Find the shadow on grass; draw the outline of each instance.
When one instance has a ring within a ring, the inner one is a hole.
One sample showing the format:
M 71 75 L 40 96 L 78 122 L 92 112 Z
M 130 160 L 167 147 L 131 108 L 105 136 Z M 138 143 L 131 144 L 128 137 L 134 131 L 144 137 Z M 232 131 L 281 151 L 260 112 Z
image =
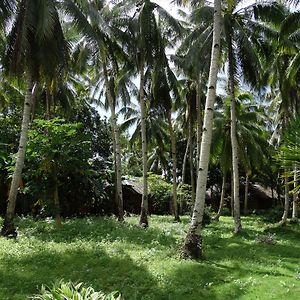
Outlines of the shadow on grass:
M 44 284 L 51 286 L 53 282 L 62 279 L 66 281 L 81 282 L 91 286 L 96 290 L 101 290 L 107 292 L 117 290 L 121 292 L 126 300 L 131 300 L 142 299 L 146 300 L 163 299 L 186 299 L 190 300 L 197 299 L 234 299 L 245 292 L 238 287 L 229 286 L 224 289 L 226 297 L 215 294 L 214 287 L 224 283 L 224 273 L 220 272 L 220 267 L 215 266 L 211 266 L 205 263 L 186 261 L 186 264 L 179 264 L 173 273 L 163 279 L 159 276 L 156 277 L 148 271 L 146 266 L 135 262 L 126 254 L 115 256 L 109 256 L 104 249 L 98 249 L 86 251 L 79 250 L 60 252 L 50 251 L 49 249 L 42 252 L 29 255 L 19 258 L 11 258 L 1 263 L 0 276 L 0 299 L 11 299 L 13 300 L 24 299 L 29 296 L 37 293 L 37 288 Z
M 29 219 L 21 220 L 17 223 L 21 233 L 19 238 L 21 243 L 23 237 L 29 236 L 34 238 L 39 245 L 40 251 L 34 251 L 25 255 L 8 256 L 6 260 L 0 261 L 0 299 L 22 299 L 37 292 L 36 287 L 45 284 L 49 285 L 56 280 L 64 279 L 78 282 L 82 281 L 96 289 L 109 292 L 115 290 L 121 291 L 127 300 L 134 299 L 170 299 L 175 300 L 222 299 L 237 299 L 246 293 L 253 283 L 251 277 L 256 275 L 260 278 L 267 274 L 274 276 L 292 276 L 286 274 L 286 269 L 293 273 L 293 266 L 299 262 L 300 256 L 299 242 L 286 246 L 279 243 L 272 245 L 263 244 L 255 241 L 256 234 L 262 234 L 261 230 L 250 229 L 238 236 L 228 234 L 230 226 L 222 226 L 221 222 L 208 227 L 204 241 L 206 259 L 198 262 L 188 260 L 182 261 L 166 257 L 160 260 L 154 257 L 147 259 L 147 249 L 157 247 L 151 241 L 159 241 L 158 247 L 174 248 L 174 254 L 176 250 L 177 233 L 171 231 L 167 234 L 164 226 L 168 226 L 166 219 L 161 227 L 156 225 L 151 228 L 144 230 L 135 225 L 125 223 L 121 224 L 110 218 L 98 219 L 67 220 L 61 228 L 56 228 L 53 223 L 48 223 L 44 221 L 35 222 Z M 125 248 L 115 247 L 109 244 L 114 241 L 125 242 L 140 246 L 139 249 L 146 249 L 137 260 L 129 255 Z M 286 242 L 295 241 L 298 227 L 286 229 L 278 229 L 277 235 L 280 239 L 286 237 Z M 154 262 L 158 268 L 151 271 L 151 266 Z M 105 241 L 100 246 L 99 241 Z M 62 247 L 57 246 L 62 243 Z
M 82 282 L 92 286 L 97 290 L 102 290 L 108 292 L 115 290 L 119 290 L 128 298 L 131 294 L 135 299 L 140 299 L 144 292 L 158 289 L 155 281 L 145 268 L 134 263 L 130 257 L 125 255 L 112 257 L 107 255 L 103 249 L 98 249 L 93 251 L 82 251 L 80 250 L 61 252 L 56 253 L 48 250 L 17 259 L 10 259 L 2 263 L 0 274 L 0 299 L 25 299 L 25 296 L 31 295 L 37 292 L 37 286 L 39 287 L 43 284 L 50 285 L 57 280 L 64 279 L 65 281 Z
M 29 218 L 17 221 L 18 226 L 21 233 L 38 239 L 45 242 L 50 241 L 67 243 L 79 240 L 92 241 L 101 241 L 110 242 L 123 240 L 140 246 L 152 248 L 154 241 L 166 247 L 173 247 L 176 243 L 176 239 L 170 233 L 154 227 L 144 229 L 137 225 L 124 222 L 122 224 L 113 218 L 102 218 L 68 219 L 66 220 L 61 227 L 57 227 L 53 222 L 47 223 L 45 220 L 36 222 Z

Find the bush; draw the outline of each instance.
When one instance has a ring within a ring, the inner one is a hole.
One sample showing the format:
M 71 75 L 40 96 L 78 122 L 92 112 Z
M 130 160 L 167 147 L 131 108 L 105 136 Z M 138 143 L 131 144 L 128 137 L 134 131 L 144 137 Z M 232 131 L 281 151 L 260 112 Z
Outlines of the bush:
M 121 300 L 123 299 L 120 293 L 114 292 L 107 294 L 100 291 L 96 292 L 92 287 L 85 287 L 83 283 L 75 284 L 71 282 L 65 283 L 61 281 L 55 284 L 54 284 L 52 288 L 49 288 L 43 285 L 41 289 L 41 294 L 33 296 L 29 299 L 38 300 L 72 300 L 76 299 L 89 300 Z
M 184 214 L 185 213 L 190 213 L 192 210 L 194 204 L 192 201 L 192 192 L 191 185 L 185 184 L 180 184 L 178 187 L 177 195 L 180 207 L 180 212 Z
M 204 210 L 203 218 L 202 222 L 202 226 L 205 227 L 205 225 L 209 225 L 211 222 L 211 208 L 206 206 Z
M 282 217 L 283 213 L 283 209 L 282 206 L 276 206 L 265 212 L 264 216 L 264 220 L 268 222 L 275 223 L 280 221 Z
M 148 178 L 150 195 L 152 202 L 152 210 L 151 212 L 155 214 L 165 214 L 169 213 L 170 203 L 172 192 L 172 184 L 165 182 L 159 175 L 151 174 L 150 174 Z

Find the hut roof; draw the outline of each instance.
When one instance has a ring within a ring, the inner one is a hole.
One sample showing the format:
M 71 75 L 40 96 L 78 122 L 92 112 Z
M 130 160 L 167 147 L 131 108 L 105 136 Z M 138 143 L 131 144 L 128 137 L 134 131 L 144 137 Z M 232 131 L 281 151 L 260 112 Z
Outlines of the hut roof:
M 124 179 L 122 180 L 122 184 L 123 186 L 128 187 L 135 191 L 137 193 L 141 195 L 143 194 L 143 184 L 140 178 L 132 178 L 128 179 Z
M 266 188 L 262 186 L 259 184 L 255 183 L 250 186 L 250 190 L 252 186 L 253 190 L 253 192 L 256 192 L 263 196 L 270 198 L 272 198 L 272 190 L 270 188 Z M 273 191 L 275 199 L 277 196 L 277 195 L 276 191 Z

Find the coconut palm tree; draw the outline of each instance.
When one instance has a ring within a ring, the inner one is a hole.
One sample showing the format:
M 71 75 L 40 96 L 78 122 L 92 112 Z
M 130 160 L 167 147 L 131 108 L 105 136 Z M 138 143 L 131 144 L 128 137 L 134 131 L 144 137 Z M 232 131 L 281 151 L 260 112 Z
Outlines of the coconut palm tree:
M 110 6 L 105 4 L 105 1 L 96 1 L 82 2 L 65 1 L 64 7 L 65 11 L 73 17 L 79 30 L 84 34 L 85 38 L 83 52 L 87 47 L 90 55 L 90 74 L 93 78 L 93 84 L 94 95 L 98 94 L 99 98 L 103 95 L 101 91 L 104 90 L 105 98 L 107 102 L 111 115 L 111 122 L 113 134 L 113 147 L 116 176 L 116 200 L 118 208 L 118 219 L 122 222 L 124 213 L 123 208 L 122 175 L 120 138 L 119 127 L 117 123 L 117 118 L 116 109 L 118 100 L 122 100 L 124 105 L 128 104 L 130 96 L 126 89 L 125 75 L 124 71 L 127 58 L 121 44 L 126 39 L 126 35 L 120 33 L 120 29 L 116 26 L 115 21 L 117 19 L 118 7 L 111 9 Z
M 142 154 L 143 158 L 143 195 L 142 199 L 140 220 L 139 223 L 144 227 L 148 227 L 148 220 L 147 216 L 148 212 L 148 203 L 147 164 L 147 152 L 146 119 L 146 102 L 147 100 L 145 90 L 146 77 L 148 72 L 151 72 L 157 57 L 161 53 L 165 51 L 164 35 L 168 35 L 171 42 L 174 41 L 174 35 L 178 34 L 182 29 L 178 21 L 159 5 L 149 0 L 131 0 L 129 1 L 121 1 L 120 6 L 126 14 L 127 11 L 127 17 L 130 21 L 126 28 L 126 33 L 129 32 L 132 36 L 134 41 L 131 45 L 131 53 L 133 53 L 133 60 L 135 63 L 136 69 L 139 75 L 139 100 L 141 115 Z
M 18 7 L 16 17 L 12 20 L 12 24 L 8 39 L 8 45 L 4 62 L 7 71 L 17 76 L 21 77 L 26 76 L 26 90 L 20 139 L 16 162 L 10 189 L 6 214 L 1 234 L 5 236 L 13 234 L 16 235 L 16 231 L 13 222 L 16 202 L 19 184 L 24 163 L 24 159 L 27 140 L 27 135 L 29 126 L 33 95 L 35 86 L 41 74 L 45 74 L 56 67 L 63 68 L 65 60 L 67 56 L 67 47 L 64 38 L 55 2 L 48 0 L 39 0 L 34 2 L 25 0 L 18 2 Z M 43 14 L 39 13 L 42 9 Z
M 299 114 L 297 117 L 291 120 L 284 133 L 284 144 L 281 145 L 277 151 L 277 155 L 276 157 L 280 164 L 287 168 L 294 170 L 287 175 L 294 175 L 293 181 L 289 184 L 293 183 L 293 211 L 291 220 L 294 224 L 298 222 L 298 206 L 299 198 L 298 200 L 299 188 L 299 179 L 298 181 L 300 159 L 299 154 L 300 136 L 299 129 L 300 119 Z
M 240 73 L 243 73 L 243 79 L 252 85 L 257 86 L 262 73 L 259 51 L 260 44 L 256 32 L 262 31 L 263 26 L 253 18 L 255 5 L 244 6 L 240 8 L 239 5 L 241 1 L 226 1 L 222 3 L 221 28 L 222 32 L 222 62 L 227 65 L 228 77 L 228 89 L 231 96 L 231 132 L 233 175 L 234 190 L 235 232 L 237 233 L 241 231 L 239 191 L 238 151 L 238 147 L 236 135 L 236 103 L 235 105 L 236 92 L 239 82 Z M 212 40 L 214 8 L 210 6 L 195 3 L 191 15 L 191 21 L 195 24 L 182 47 L 188 52 L 189 48 L 195 50 L 196 46 L 203 57 L 207 57 L 207 49 L 211 44 Z M 190 63 L 193 64 L 193 59 Z
M 284 133 L 289 121 L 295 114 L 299 113 L 299 95 L 298 91 L 299 65 L 299 56 L 300 44 L 296 34 L 299 30 L 299 12 L 292 13 L 288 7 L 280 3 L 275 3 L 264 6 L 262 5 L 256 7 L 256 16 L 266 22 L 266 31 L 268 34 L 261 38 L 266 57 L 272 57 L 272 60 L 268 59 L 265 62 L 266 76 L 264 77 L 269 78 L 272 93 L 276 95 L 273 101 L 276 105 L 277 109 L 277 120 L 281 133 L 281 138 Z M 280 224 L 285 225 L 287 221 L 289 206 L 288 168 L 284 172 L 284 211 Z M 281 144 L 285 141 L 281 139 Z M 270 56 L 271 52 L 275 54 Z
M 236 107 L 237 119 L 237 128 L 238 157 L 240 164 L 244 171 L 246 179 L 244 203 L 245 212 L 247 212 L 249 177 L 254 170 L 259 168 L 263 163 L 268 154 L 268 150 L 270 146 L 267 141 L 268 137 L 265 130 L 264 117 L 263 113 L 259 106 L 253 102 L 252 96 L 248 93 L 240 93 L 237 97 Z M 228 97 L 224 99 L 223 109 L 217 111 L 214 120 L 214 128 L 212 144 L 212 159 L 218 163 L 219 163 L 223 174 L 223 180 L 222 187 L 226 186 L 225 185 L 224 179 L 232 167 L 232 161 L 227 157 L 231 157 L 231 139 L 230 135 L 231 131 L 230 126 L 231 126 L 230 103 L 230 98 Z M 219 209 L 215 219 L 219 219 L 224 199 L 224 194 L 222 189 L 221 199 Z
M 214 14 L 213 37 L 211 60 L 210 71 L 209 75 L 207 95 L 204 116 L 203 129 L 203 134 L 201 144 L 201 148 L 197 181 L 196 198 L 191 223 L 182 248 L 182 256 L 190 256 L 194 258 L 199 258 L 202 254 L 202 249 L 201 226 L 203 217 L 205 200 L 205 196 L 207 179 L 209 159 L 210 148 L 212 135 L 214 103 L 216 95 L 216 88 L 218 71 L 219 69 L 221 33 L 221 1 L 215 0 L 214 3 Z

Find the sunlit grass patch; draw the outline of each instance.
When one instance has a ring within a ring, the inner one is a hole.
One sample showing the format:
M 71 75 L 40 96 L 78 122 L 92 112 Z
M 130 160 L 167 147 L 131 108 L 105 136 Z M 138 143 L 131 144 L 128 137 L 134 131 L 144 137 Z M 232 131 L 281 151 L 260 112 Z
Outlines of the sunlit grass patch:
M 174 223 L 172 216 L 150 216 L 150 229 L 141 229 L 138 225 L 138 216 L 126 218 L 125 223 L 119 223 L 113 218 L 89 218 L 64 220 L 62 227 L 57 227 L 51 219 L 35 221 L 30 218 L 17 219 L 19 234 L 17 240 L 0 238 L 0 299 L 23 299 L 37 293 L 42 284 L 50 286 L 55 282 L 62 279 L 66 282 L 82 282 L 106 293 L 116 290 L 121 292 L 125 299 L 285 299 L 299 299 L 300 287 L 300 279 L 296 276 L 300 270 L 300 258 L 299 225 L 288 225 L 285 229 L 270 226 L 257 217 L 243 218 L 244 232 L 236 237 L 233 233 L 233 220 L 229 217 L 222 217 L 219 221 L 207 226 L 204 231 L 204 257 L 202 261 L 179 260 L 178 251 L 188 227 L 189 217 L 183 217 L 182 223 Z M 276 244 L 269 244 L 258 241 L 255 237 L 269 233 L 276 233 Z

